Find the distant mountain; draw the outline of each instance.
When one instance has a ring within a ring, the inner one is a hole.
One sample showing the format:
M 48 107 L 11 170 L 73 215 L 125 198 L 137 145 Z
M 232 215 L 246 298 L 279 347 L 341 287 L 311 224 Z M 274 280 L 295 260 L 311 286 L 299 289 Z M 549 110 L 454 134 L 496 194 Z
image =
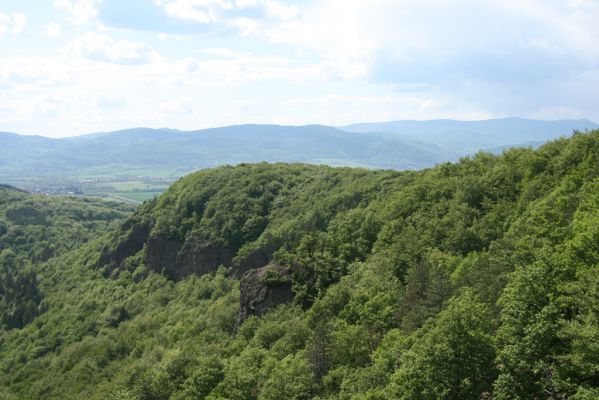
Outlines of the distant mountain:
M 6 166 L 17 167 L 21 163 L 26 163 L 33 159 L 38 157 L 47 152 L 57 148 L 61 145 L 62 140 L 48 138 L 40 136 L 25 136 L 12 133 L 0 132 L 0 169 Z
M 374 132 L 384 132 L 396 134 L 400 137 L 427 143 L 433 143 L 457 155 L 462 155 L 482 150 L 489 150 L 509 146 L 526 145 L 530 143 L 540 144 L 548 140 L 570 135 L 574 130 L 583 131 L 597 129 L 599 125 L 589 120 L 567 120 L 545 121 L 517 118 L 504 118 L 476 121 L 461 121 L 444 119 L 425 121 L 415 121 L 409 120 L 375 123 L 364 123 L 345 126 L 339 128 L 347 131 L 363 133 Z
M 436 120 L 432 121 L 401 121 L 359 124 L 338 128 L 319 125 L 297 126 L 262 125 L 240 125 L 194 131 L 183 131 L 165 128 L 160 129 L 140 128 L 90 134 L 72 138 L 54 139 L 38 136 L 23 136 L 12 133 L 0 133 L 0 180 L 7 182 L 15 177 L 60 178 L 99 176 L 104 177 L 142 175 L 146 176 L 179 177 L 191 171 L 220 165 L 259 162 L 292 162 L 390 169 L 420 169 L 471 154 L 481 149 L 497 153 L 508 147 L 533 145 L 562 136 L 569 136 L 573 131 L 599 128 L 598 124 L 585 120 L 540 121 L 512 118 L 493 120 L 475 121 Z
M 374 168 L 417 169 L 433 165 L 446 159 L 443 149 L 407 138 L 390 137 L 377 134 L 365 135 L 325 126 L 315 125 L 297 127 L 269 125 L 241 125 L 187 132 L 165 129 L 137 128 L 113 132 L 93 134 L 60 140 L 0 133 L 0 143 L 3 149 L 0 176 L 6 174 L 39 174 L 48 175 L 93 172 L 115 169 L 121 170 L 166 168 L 184 172 L 226 164 L 235 164 L 265 161 L 272 162 L 284 161 Z

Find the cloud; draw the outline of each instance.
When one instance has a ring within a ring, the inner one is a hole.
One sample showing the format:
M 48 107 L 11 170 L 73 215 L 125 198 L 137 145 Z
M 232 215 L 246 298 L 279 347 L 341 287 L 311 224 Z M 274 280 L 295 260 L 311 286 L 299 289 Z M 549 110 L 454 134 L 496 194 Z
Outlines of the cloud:
M 428 94 L 413 94 L 409 95 L 393 94 L 374 94 L 362 95 L 329 93 L 321 96 L 289 98 L 282 103 L 281 115 L 287 123 L 303 123 L 308 124 L 316 122 L 332 125 L 339 125 L 350 124 L 356 121 L 367 121 L 380 122 L 401 119 L 407 114 L 414 119 L 424 118 L 432 112 L 441 117 L 458 114 L 463 118 L 471 119 L 474 115 L 465 109 L 451 108 L 447 98 Z M 297 115 L 294 110 L 301 110 Z
M 97 61 L 110 63 L 131 65 L 148 63 L 157 58 L 157 54 L 150 46 L 145 43 L 133 41 L 121 40 L 113 40 L 109 35 L 93 32 L 89 32 L 84 34 L 75 40 L 67 47 L 67 52 Z
M 25 14 L 17 12 L 10 14 L 10 15 L 0 12 L 0 36 L 5 33 L 9 32 L 14 35 L 21 33 L 27 24 L 27 17 Z
M 280 2 L 278 1 L 269 0 L 262 2 L 266 15 L 274 19 L 284 21 L 290 21 L 300 16 L 301 12 L 299 7 L 297 6 Z
M 572 104 L 585 104 L 581 111 L 587 115 L 598 115 L 592 110 L 599 105 L 595 97 L 584 91 L 580 92 L 584 100 L 562 95 L 569 85 L 592 87 L 596 81 L 590 78 L 599 67 L 599 46 L 595 43 L 599 33 L 599 25 L 593 22 L 599 19 L 599 1 L 513 0 L 474 2 L 463 0 L 448 0 L 441 2 L 430 0 L 372 0 L 368 2 L 357 0 L 323 0 L 303 7 L 299 18 L 282 24 L 267 26 L 253 32 L 269 41 L 301 50 L 317 59 L 330 78 L 394 86 L 398 93 L 412 92 L 446 97 L 457 104 L 479 109 L 495 115 L 531 115 L 549 103 L 552 109 L 569 110 Z
M 164 102 L 160 104 L 160 108 L 162 112 L 169 114 L 189 114 L 193 113 L 192 101 L 190 98 L 184 97 L 171 102 Z
M 185 20 L 191 20 L 201 24 L 212 23 L 217 23 L 226 24 L 231 20 L 238 18 L 244 18 L 258 20 L 288 21 L 292 20 L 300 15 L 300 11 L 299 7 L 276 0 L 156 0 L 156 3 L 163 8 L 168 16 Z
M 79 25 L 84 24 L 95 18 L 98 14 L 96 7 L 98 0 L 54 0 L 54 7 L 66 12 L 72 22 Z
M 205 33 L 227 35 L 232 32 L 244 36 L 251 36 L 271 43 L 287 45 L 316 56 L 329 74 L 341 79 L 368 79 L 376 82 L 406 85 L 454 86 L 464 80 L 523 83 L 542 82 L 595 66 L 599 59 L 599 46 L 594 45 L 599 29 L 594 22 L 599 16 L 599 3 L 586 0 L 559 1 L 555 0 L 510 0 L 473 3 L 465 0 L 448 0 L 440 3 L 432 0 L 373 0 L 366 2 L 359 0 L 325 0 L 292 3 L 272 0 L 103 0 L 100 9 L 100 17 L 105 24 L 122 28 L 147 30 L 168 33 Z
M 359 77 L 352 70 L 363 72 L 368 78 L 376 81 L 396 83 L 446 85 L 462 80 L 480 79 L 486 81 L 523 83 L 532 80 L 540 81 L 565 76 L 574 70 L 582 70 L 596 66 L 599 60 L 599 48 L 596 44 L 599 27 L 591 21 L 599 19 L 599 3 L 584 1 L 509 0 L 501 1 L 472 2 L 464 0 L 449 0 L 442 2 L 427 0 L 372 0 L 367 3 L 357 0 L 330 0 L 317 3 L 303 10 L 301 20 L 266 32 L 269 40 L 293 45 L 316 52 L 338 68 L 340 75 L 348 71 L 351 78 Z
M 231 122 L 240 123 L 252 116 L 231 108 L 231 99 L 250 100 L 259 97 L 270 103 L 268 92 L 275 90 L 274 96 L 285 98 L 290 85 L 296 86 L 303 94 L 305 83 L 320 79 L 320 72 L 309 65 L 279 56 L 253 56 L 245 53 L 217 50 L 209 51 L 197 58 L 169 59 L 156 55 L 147 63 L 122 64 L 121 53 L 112 49 L 120 41 L 96 33 L 83 35 L 56 54 L 48 56 L 0 56 L 0 108 L 5 105 L 6 111 L 0 111 L 3 129 L 25 133 L 52 134 L 60 136 L 90 131 L 118 129 L 137 125 L 193 129 Z M 264 105 L 255 118 L 270 118 L 265 110 L 273 105 Z
M 107 130 L 137 125 L 170 127 L 189 129 L 246 122 L 343 124 L 368 120 L 451 118 L 473 119 L 504 116 L 541 117 L 584 117 L 599 120 L 599 102 L 595 92 L 599 84 L 599 24 L 599 2 L 587 0 L 492 0 L 481 2 L 462 0 L 312 0 L 296 1 L 240 0 L 57 0 L 54 4 L 74 22 L 94 21 L 82 29 L 63 24 L 60 30 L 49 17 L 38 27 L 48 35 L 60 31 L 66 37 L 98 28 L 63 45 L 55 54 L 23 51 L 18 57 L 9 52 L 0 55 L 0 110 L 0 118 L 7 129 L 19 131 L 75 133 L 91 130 Z M 12 15 L 0 17 L 0 32 L 10 36 L 15 26 Z
M 25 14 L 19 13 L 13 13 L 12 16 L 12 25 L 11 33 L 16 34 L 20 33 L 24 29 L 27 24 L 27 17 Z
M 304 82 L 309 80 L 320 79 L 326 75 L 321 65 L 302 62 L 281 56 L 256 56 L 238 52 L 227 51 L 220 49 L 206 49 L 206 53 L 213 55 L 209 60 L 202 59 L 186 58 L 180 62 L 188 74 L 185 79 L 187 83 L 201 82 L 201 84 L 213 86 L 224 86 L 241 85 L 261 81 L 276 81 L 280 80 L 289 84 Z
M 177 18 L 183 20 L 203 24 L 214 22 L 213 16 L 211 16 L 209 8 L 196 8 L 193 1 L 187 0 L 179 0 L 177 1 L 171 2 L 164 4 L 164 9 L 169 17 Z
M 44 28 L 42 32 L 45 36 L 56 38 L 61 36 L 62 34 L 62 27 L 60 24 L 56 23 L 48 23 Z
M 126 1 L 118 0 L 103 0 L 99 7 L 99 16 L 101 21 L 108 26 L 127 29 L 177 34 L 189 34 L 206 32 L 215 33 L 228 33 L 233 32 L 247 34 L 249 25 L 255 26 L 252 31 L 258 30 L 256 26 L 262 27 L 269 25 L 287 22 L 298 18 L 301 13 L 300 8 L 295 5 L 276 0 L 130 0 Z M 137 18 L 129 18 L 133 14 Z
M 207 31 L 206 27 L 192 21 L 169 17 L 162 6 L 160 6 L 153 0 L 103 0 L 99 6 L 98 13 L 100 21 L 106 26 L 115 28 L 173 34 L 188 34 Z M 136 18 L 130 18 L 133 14 Z

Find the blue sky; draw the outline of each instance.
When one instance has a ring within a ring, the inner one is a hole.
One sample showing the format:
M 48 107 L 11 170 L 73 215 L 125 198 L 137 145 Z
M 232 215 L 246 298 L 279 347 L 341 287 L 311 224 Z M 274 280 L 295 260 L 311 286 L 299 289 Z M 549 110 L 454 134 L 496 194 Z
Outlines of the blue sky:
M 587 118 L 599 121 L 599 0 L 489 0 L 476 2 L 463 0 L 317 0 L 311 1 L 249 0 L 1 0 L 0 11 L 0 130 L 57 137 L 138 126 L 190 129 L 245 123 L 309 124 L 314 123 L 341 125 L 355 122 L 434 118 L 475 119 L 515 116 L 544 119 Z

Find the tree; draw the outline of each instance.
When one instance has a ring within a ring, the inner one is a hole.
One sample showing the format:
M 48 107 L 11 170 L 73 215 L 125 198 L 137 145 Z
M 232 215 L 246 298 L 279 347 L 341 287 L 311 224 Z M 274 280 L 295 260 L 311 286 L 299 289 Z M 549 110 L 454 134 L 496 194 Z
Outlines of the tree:
M 555 370 L 553 353 L 556 345 L 558 325 L 558 310 L 550 300 L 555 294 L 555 286 L 549 265 L 538 262 L 532 265 L 518 269 L 511 275 L 509 283 L 499 301 L 502 308 L 501 317 L 501 325 L 497 334 L 498 358 L 500 373 L 495 386 L 495 392 L 498 399 L 532 398 L 546 394 L 545 390 L 554 393 L 553 374 Z
M 276 400 L 280 399 L 301 400 L 306 400 L 312 398 L 312 390 L 314 386 L 315 378 L 312 368 L 303 351 L 286 357 L 276 364 L 265 383 L 258 398 L 260 400 Z
M 495 355 L 491 333 L 491 319 L 487 309 L 472 292 L 467 290 L 450 300 L 446 309 L 441 312 L 435 320 L 428 323 L 420 330 L 415 332 L 414 345 L 400 356 L 400 367 L 392 377 L 390 387 L 391 393 L 399 399 L 476 399 L 484 392 L 490 391 L 495 375 L 494 359 Z

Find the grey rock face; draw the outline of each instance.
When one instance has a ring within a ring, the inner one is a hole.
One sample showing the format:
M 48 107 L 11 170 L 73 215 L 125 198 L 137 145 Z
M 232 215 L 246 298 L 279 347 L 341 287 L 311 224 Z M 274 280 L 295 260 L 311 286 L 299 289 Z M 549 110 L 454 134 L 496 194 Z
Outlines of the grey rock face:
M 109 273 L 118 268 L 120 268 L 123 262 L 126 258 L 134 255 L 143 249 L 151 230 L 151 225 L 142 223 L 138 224 L 133 224 L 126 222 L 121 228 L 121 232 L 124 233 L 129 232 L 123 241 L 120 242 L 114 250 L 104 248 L 101 254 L 98 262 L 98 266 L 106 266 L 108 274 Z
M 149 237 L 147 245 L 147 264 L 148 268 L 156 272 L 164 273 L 174 280 L 179 280 L 191 274 L 203 275 L 214 271 L 221 265 L 230 266 L 233 258 L 233 252 L 228 248 L 208 240 L 204 240 L 192 236 L 183 242 L 175 240 L 171 240 L 158 237 Z
M 161 273 L 176 281 L 180 280 L 192 274 L 202 275 L 216 271 L 219 266 L 233 267 L 231 272 L 233 277 L 241 277 L 243 273 L 253 268 L 269 263 L 275 248 L 271 247 L 260 248 L 246 254 L 242 257 L 235 259 L 236 251 L 224 243 L 192 235 L 183 240 L 167 238 L 152 234 L 153 222 L 141 222 L 129 220 L 121 227 L 115 248 L 104 247 L 97 263 L 97 267 L 104 267 L 107 275 L 122 267 L 125 259 L 136 254 L 145 247 L 146 263 L 147 267 L 154 272 Z
M 249 270 L 242 275 L 240 282 L 240 309 L 238 317 L 237 326 L 241 325 L 250 315 L 260 316 L 278 305 L 286 303 L 292 300 L 293 296 L 290 271 L 276 264 L 270 264 L 263 267 Z

